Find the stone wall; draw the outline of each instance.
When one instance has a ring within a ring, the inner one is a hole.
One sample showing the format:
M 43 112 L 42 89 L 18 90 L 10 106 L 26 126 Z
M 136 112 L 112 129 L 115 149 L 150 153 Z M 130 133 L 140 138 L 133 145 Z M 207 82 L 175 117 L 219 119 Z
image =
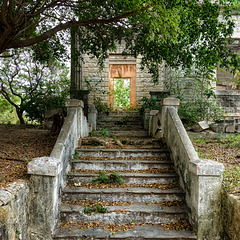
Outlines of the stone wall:
M 234 240 L 239 240 L 240 236 L 240 198 L 239 196 L 235 196 L 231 194 L 227 194 L 229 195 L 224 195 L 222 201 L 222 220 L 223 234 L 222 239 L 227 240 L 229 239 Z
M 24 181 L 17 181 L 8 187 L 3 190 L 0 190 L 0 239 L 5 240 L 29 240 L 29 235 L 28 229 L 29 223 L 28 198 L 29 188 L 28 183 Z
M 31 174 L 30 181 L 19 181 L 12 184 L 4 190 L 0 190 L 0 239 L 7 240 L 52 240 L 51 234 L 57 224 L 58 214 L 58 208 L 60 201 L 60 197 L 62 190 L 66 183 L 66 175 L 70 168 L 70 160 L 78 144 L 79 138 L 87 136 L 89 132 L 89 125 L 86 118 L 83 113 L 83 102 L 79 100 L 69 100 L 65 103 L 68 109 L 68 114 L 57 140 L 50 157 L 42 157 L 34 159 L 28 164 L 28 173 Z
M 28 166 L 28 173 L 31 174 L 30 180 L 29 205 L 29 215 L 30 221 L 29 228 L 31 240 L 51 240 L 51 234 L 56 227 L 58 216 L 58 209 L 61 199 L 61 193 L 63 188 L 66 184 L 66 177 L 67 173 L 70 169 L 70 160 L 78 144 L 79 138 L 87 136 L 89 132 L 89 127 L 86 118 L 83 114 L 83 102 L 80 100 L 73 100 L 67 100 L 66 105 L 68 109 L 68 114 L 50 157 L 44 157 L 33 159 Z
M 155 129 L 159 128 L 153 125 L 161 123 L 161 135 L 171 151 L 171 158 L 174 163 L 175 169 L 179 176 L 179 182 L 185 193 L 187 204 L 191 212 L 189 217 L 190 221 L 197 233 L 199 240 L 215 240 L 220 239 L 220 193 L 222 178 L 222 174 L 224 169 L 223 164 L 206 159 L 199 159 L 199 158 L 177 113 L 177 108 L 179 105 L 179 100 L 174 98 L 166 98 L 163 102 L 163 106 L 161 114 L 155 112 L 155 114 L 152 118 L 152 124 L 148 125 L 154 130 L 150 130 L 154 137 Z
M 230 116 L 235 114 L 235 116 L 239 116 L 240 118 L 240 91 L 238 90 L 216 90 L 215 92 L 217 99 L 217 103 L 223 110 L 223 112 Z

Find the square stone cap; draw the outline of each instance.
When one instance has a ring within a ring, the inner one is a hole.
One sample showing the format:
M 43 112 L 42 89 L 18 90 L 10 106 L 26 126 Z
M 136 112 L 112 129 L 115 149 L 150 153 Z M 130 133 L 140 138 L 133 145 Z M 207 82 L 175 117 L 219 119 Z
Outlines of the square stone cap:
M 197 175 L 208 176 L 219 176 L 223 174 L 224 170 L 224 166 L 223 164 L 212 160 L 206 159 L 198 159 L 200 160 L 196 160 L 189 162 L 189 171 Z
M 42 157 L 38 158 L 34 158 L 31 162 L 28 163 L 28 174 L 40 175 L 49 176 L 57 176 L 62 170 L 62 161 L 56 158 L 48 157 Z
M 82 100 L 74 99 L 69 99 L 68 101 L 67 99 L 65 103 L 66 107 L 80 107 L 84 108 L 84 104 Z
M 154 116 L 158 114 L 159 112 L 159 110 L 151 110 L 150 112 L 150 116 Z
M 165 106 L 179 106 L 180 104 L 180 100 L 176 98 L 170 97 L 166 98 L 164 98 L 162 102 L 162 105 Z

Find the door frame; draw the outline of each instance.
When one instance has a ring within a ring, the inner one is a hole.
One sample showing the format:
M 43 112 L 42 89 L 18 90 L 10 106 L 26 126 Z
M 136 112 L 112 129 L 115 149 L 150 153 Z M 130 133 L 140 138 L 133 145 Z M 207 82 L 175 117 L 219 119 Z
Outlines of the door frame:
M 136 64 L 109 64 L 109 106 L 113 108 L 114 108 L 114 96 L 113 92 L 114 90 L 114 78 L 129 78 L 130 80 L 130 107 L 135 108 L 136 106 Z

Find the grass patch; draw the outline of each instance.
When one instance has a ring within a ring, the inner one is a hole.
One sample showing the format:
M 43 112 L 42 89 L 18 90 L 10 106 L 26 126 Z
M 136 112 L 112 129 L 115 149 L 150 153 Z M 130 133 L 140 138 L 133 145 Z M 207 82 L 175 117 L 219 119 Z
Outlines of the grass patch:
M 240 166 L 239 168 L 236 164 L 234 168 L 235 169 L 231 169 L 227 168 L 223 174 L 223 184 L 222 182 L 223 191 L 228 193 L 230 192 L 234 192 L 237 186 L 238 187 L 240 183 Z
M 118 174 L 114 172 L 115 173 L 111 173 L 108 177 L 105 172 L 102 171 L 100 172 L 98 177 L 92 180 L 92 183 L 97 183 L 99 184 L 103 183 L 108 184 L 120 184 L 125 182 Z
M 98 202 L 96 203 L 85 206 L 84 210 L 83 208 L 83 213 L 87 214 L 88 213 L 105 213 L 107 212 L 107 208 L 102 205 L 102 204 Z

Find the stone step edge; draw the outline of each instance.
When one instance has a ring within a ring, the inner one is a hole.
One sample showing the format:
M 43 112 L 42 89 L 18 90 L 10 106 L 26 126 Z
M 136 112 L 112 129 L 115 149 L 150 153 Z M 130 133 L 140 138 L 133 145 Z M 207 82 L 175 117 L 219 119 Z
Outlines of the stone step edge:
M 136 153 L 143 152 L 147 152 L 152 153 L 150 152 L 157 153 L 164 153 L 168 152 L 169 154 L 169 150 L 167 149 L 127 149 L 125 148 L 121 149 L 115 149 L 99 148 L 83 149 L 77 147 L 76 150 L 76 151 L 89 152 L 128 152 L 133 153 L 138 152 Z
M 165 214 L 163 213 L 172 214 L 176 214 L 189 213 L 189 210 L 186 205 L 180 206 L 172 206 L 170 207 L 166 206 L 162 206 L 159 204 L 153 204 L 137 203 L 133 203 L 129 205 L 119 206 L 105 206 L 105 207 L 108 211 L 105 213 L 97 213 L 100 214 L 105 214 L 109 213 L 116 212 L 119 214 L 123 213 L 124 214 L 125 212 L 136 213 L 136 212 L 141 214 L 148 213 L 152 213 Z M 63 213 L 83 212 L 84 208 L 83 206 L 75 204 L 64 203 L 63 205 L 60 205 L 60 212 Z M 119 212 L 120 209 L 123 212 Z M 95 213 L 91 213 L 95 215 L 97 214 Z
M 70 159 L 71 163 L 84 163 L 82 164 L 92 163 L 96 164 L 98 163 L 102 163 L 107 164 L 105 163 L 114 164 L 118 164 L 122 163 L 127 164 L 138 164 L 136 163 L 145 164 L 154 164 L 165 165 L 163 164 L 170 165 L 174 165 L 172 161 L 169 159 L 170 160 L 163 159 L 165 160 L 133 160 L 119 159 L 121 160 L 115 159 L 104 159 L 104 157 L 102 157 L 103 159 L 90 160 L 78 159 Z M 99 158 L 101 158 L 100 156 Z
M 133 177 L 144 178 L 148 177 L 159 178 L 174 178 L 179 176 L 175 173 L 141 173 L 126 173 L 122 172 L 114 171 L 116 173 L 121 177 Z M 98 173 L 77 172 L 71 172 L 71 171 L 66 175 L 70 176 L 89 177 L 96 177 L 100 174 Z M 103 171 L 104 173 L 104 170 L 100 170 L 98 171 Z M 108 173 L 106 174 L 110 174 L 112 173 Z
M 104 193 L 108 194 L 125 193 L 145 194 L 184 194 L 184 192 L 182 189 L 178 188 L 166 189 L 166 190 L 150 188 L 137 187 L 133 188 L 134 187 L 116 188 L 97 188 L 91 187 L 93 188 L 82 187 L 66 186 L 63 190 L 63 195 L 64 193 L 75 194 L 84 193 L 93 194 L 100 193 L 104 194 Z
M 172 230 L 164 231 L 163 227 L 157 226 L 150 226 L 144 225 L 146 226 L 136 226 L 134 230 L 129 230 L 121 232 L 110 232 L 109 230 L 105 230 L 101 228 L 91 229 L 84 229 L 84 230 L 74 227 L 69 232 L 69 228 L 59 229 L 56 230 L 53 235 L 53 239 L 70 239 L 70 237 L 78 237 L 83 236 L 88 237 L 92 237 L 92 239 L 111 239 L 132 240 L 130 239 L 137 240 L 135 239 L 142 240 L 146 239 L 151 240 L 187 240 L 192 239 L 197 240 L 197 236 L 195 236 L 193 232 L 189 231 L 180 231 Z

